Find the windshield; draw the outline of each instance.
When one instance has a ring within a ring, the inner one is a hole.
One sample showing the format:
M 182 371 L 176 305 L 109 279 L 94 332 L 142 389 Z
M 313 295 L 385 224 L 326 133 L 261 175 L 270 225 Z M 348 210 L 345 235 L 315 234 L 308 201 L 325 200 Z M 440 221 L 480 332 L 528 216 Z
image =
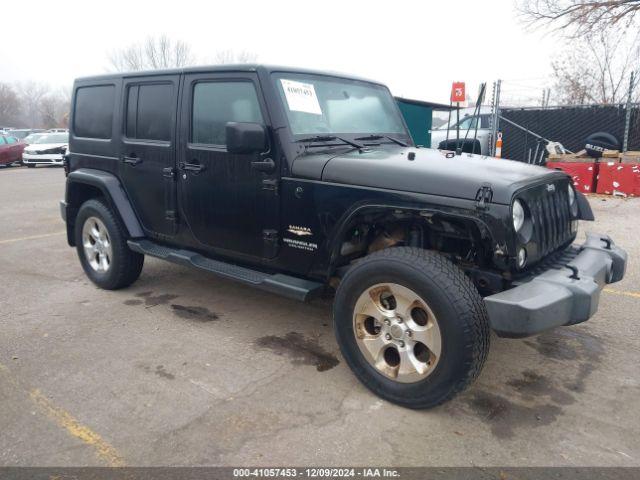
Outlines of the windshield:
M 51 134 L 44 134 L 38 138 L 32 143 L 36 144 L 63 144 L 68 143 L 68 133 L 53 133 Z
M 29 135 L 30 132 L 27 130 L 13 130 L 8 132 L 15 137 L 19 139 L 25 138 L 25 137 Z
M 43 134 L 31 134 L 24 138 L 24 142 L 28 144 L 33 143 L 35 143 L 39 138 L 43 136 Z
M 314 75 L 296 74 L 278 74 L 275 78 L 293 135 L 363 134 L 383 134 L 408 136 L 394 99 L 386 87 L 360 81 Z

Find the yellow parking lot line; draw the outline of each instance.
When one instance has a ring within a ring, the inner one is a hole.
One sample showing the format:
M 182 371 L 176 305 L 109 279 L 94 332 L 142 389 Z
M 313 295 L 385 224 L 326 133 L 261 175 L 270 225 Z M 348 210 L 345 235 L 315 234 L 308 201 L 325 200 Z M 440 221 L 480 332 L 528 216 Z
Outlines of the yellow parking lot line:
M 612 294 L 617 295 L 627 296 L 635 298 L 640 298 L 640 292 L 634 292 L 630 291 L 618 290 L 607 288 L 606 288 L 602 290 L 604 291 L 604 292 Z
M 4 240 L 0 240 L 0 245 L 5 244 L 14 243 L 18 242 L 31 240 L 44 238 L 66 234 L 66 231 L 61 231 L 59 232 L 29 236 L 18 238 L 8 239 Z
M 60 426 L 66 430 L 71 435 L 79 439 L 86 444 L 91 446 L 96 450 L 96 454 L 105 461 L 110 466 L 124 466 L 124 461 L 115 448 L 108 443 L 98 434 L 93 431 L 88 427 L 82 424 L 70 414 L 62 409 L 55 406 L 37 389 L 30 390 L 30 397 L 35 404 Z
M 114 467 L 124 466 L 125 462 L 117 450 L 99 435 L 63 409 L 52 404 L 48 398 L 37 389 L 32 389 L 28 391 L 21 386 L 19 381 L 14 377 L 6 366 L 0 364 L 0 373 L 4 373 L 4 377 L 15 387 L 23 392 L 28 393 L 29 397 L 38 408 L 59 426 L 64 429 L 72 436 L 80 440 L 94 449 L 97 456 L 109 466 Z

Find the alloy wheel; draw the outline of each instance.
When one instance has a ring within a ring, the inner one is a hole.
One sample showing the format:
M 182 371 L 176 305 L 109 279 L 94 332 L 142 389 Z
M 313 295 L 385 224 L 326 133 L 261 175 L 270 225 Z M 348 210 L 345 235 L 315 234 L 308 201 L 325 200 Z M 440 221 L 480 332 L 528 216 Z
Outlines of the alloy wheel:
M 109 270 L 113 256 L 112 246 L 107 228 L 99 218 L 93 216 L 86 219 L 82 231 L 82 240 L 85 254 L 87 261 L 94 271 L 101 273 L 105 273 Z
M 441 355 L 442 341 L 437 319 L 426 301 L 410 289 L 395 283 L 374 284 L 361 294 L 356 303 L 353 316 L 353 328 L 359 349 L 371 366 L 387 378 L 403 383 L 412 383 L 422 380 L 432 373 Z

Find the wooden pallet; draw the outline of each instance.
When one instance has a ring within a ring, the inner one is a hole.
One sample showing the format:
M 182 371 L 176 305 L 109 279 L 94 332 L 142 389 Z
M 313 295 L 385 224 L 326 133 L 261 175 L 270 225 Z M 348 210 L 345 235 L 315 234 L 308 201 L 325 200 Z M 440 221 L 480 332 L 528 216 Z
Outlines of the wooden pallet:
M 587 155 L 586 150 L 582 150 L 578 152 L 570 154 L 551 154 L 547 157 L 547 161 L 554 162 L 585 163 L 590 163 L 600 161 L 628 163 L 640 163 L 640 151 L 628 151 L 623 153 L 616 150 L 605 150 L 600 158 L 594 158 Z
M 554 154 L 550 154 L 547 158 L 547 162 L 557 162 L 580 163 L 592 163 L 597 160 L 587 155 L 586 150 L 582 150 L 576 153 Z

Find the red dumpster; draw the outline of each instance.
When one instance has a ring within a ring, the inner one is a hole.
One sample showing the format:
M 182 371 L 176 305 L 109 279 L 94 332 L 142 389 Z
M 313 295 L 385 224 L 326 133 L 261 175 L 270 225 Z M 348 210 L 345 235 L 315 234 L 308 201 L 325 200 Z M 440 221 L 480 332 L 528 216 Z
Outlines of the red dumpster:
M 575 189 L 583 193 L 594 193 L 596 190 L 596 180 L 598 173 L 598 163 L 593 161 L 579 162 L 560 162 L 548 161 L 546 164 L 547 168 L 561 170 L 567 173 L 572 177 Z
M 597 183 L 597 193 L 627 196 L 640 196 L 640 163 L 632 163 L 602 162 L 599 167 Z

